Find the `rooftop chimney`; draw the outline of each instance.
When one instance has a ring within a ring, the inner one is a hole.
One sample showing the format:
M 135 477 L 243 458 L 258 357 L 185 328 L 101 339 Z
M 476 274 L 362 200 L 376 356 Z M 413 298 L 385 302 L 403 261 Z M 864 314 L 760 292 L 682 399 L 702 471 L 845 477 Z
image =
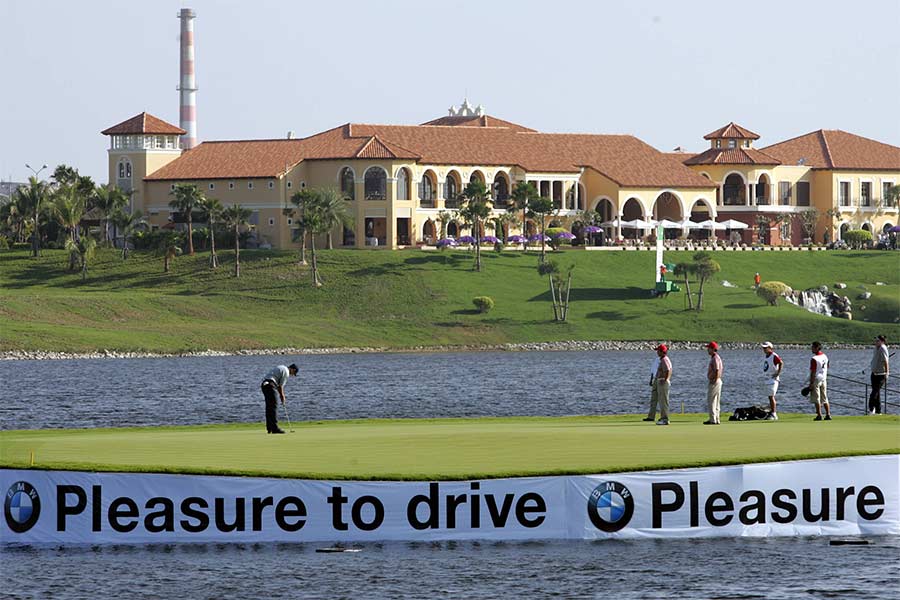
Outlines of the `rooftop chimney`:
M 180 32 L 180 83 L 178 88 L 180 92 L 180 125 L 187 133 L 181 137 L 181 146 L 185 149 L 193 148 L 197 143 L 196 96 L 196 85 L 194 63 L 194 44 L 193 21 L 197 14 L 191 8 L 182 8 L 179 13 L 179 18 L 181 22 Z

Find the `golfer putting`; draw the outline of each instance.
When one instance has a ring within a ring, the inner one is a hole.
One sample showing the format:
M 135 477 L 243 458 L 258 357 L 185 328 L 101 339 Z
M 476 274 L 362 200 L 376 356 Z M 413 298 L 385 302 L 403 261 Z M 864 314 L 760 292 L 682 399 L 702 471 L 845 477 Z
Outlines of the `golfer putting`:
M 293 431 L 286 408 L 284 387 L 290 377 L 296 376 L 299 369 L 295 363 L 288 366 L 280 365 L 275 367 L 267 373 L 261 384 L 261 388 L 265 401 L 265 411 L 267 434 L 282 434 L 286 433 L 278 426 L 277 417 L 277 404 L 279 400 L 283 408 L 289 429 Z

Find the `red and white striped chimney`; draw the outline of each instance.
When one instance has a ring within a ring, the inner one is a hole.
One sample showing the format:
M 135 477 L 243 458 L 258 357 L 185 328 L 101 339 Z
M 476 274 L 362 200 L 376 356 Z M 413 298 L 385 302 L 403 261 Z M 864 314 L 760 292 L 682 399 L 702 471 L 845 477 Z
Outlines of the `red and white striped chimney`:
M 180 125 L 187 133 L 181 137 L 181 145 L 183 149 L 193 148 L 197 143 L 196 96 L 197 89 L 196 85 L 194 63 L 194 43 L 193 20 L 197 15 L 191 8 L 182 8 L 179 13 L 179 18 L 181 23 L 180 32 L 180 84 L 178 88 L 180 92 Z

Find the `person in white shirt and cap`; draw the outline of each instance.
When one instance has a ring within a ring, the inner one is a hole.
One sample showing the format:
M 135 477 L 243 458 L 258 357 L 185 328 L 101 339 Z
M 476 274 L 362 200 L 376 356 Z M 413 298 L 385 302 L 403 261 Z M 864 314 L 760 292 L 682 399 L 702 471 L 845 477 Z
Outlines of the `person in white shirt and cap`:
M 776 396 L 780 380 L 780 376 L 783 366 L 783 361 L 774 351 L 774 346 L 771 342 L 767 341 L 761 345 L 765 355 L 763 370 L 765 388 L 771 410 L 765 420 L 778 420 L 777 413 L 777 405 Z
M 272 434 L 281 434 L 286 433 L 278 426 L 277 417 L 277 403 L 280 397 L 280 401 L 283 407 L 285 403 L 285 398 L 284 387 L 288 381 L 289 377 L 297 375 L 299 369 L 295 363 L 288 366 L 280 365 L 273 368 L 267 373 L 262 382 L 261 387 L 265 400 L 265 408 L 267 433 Z

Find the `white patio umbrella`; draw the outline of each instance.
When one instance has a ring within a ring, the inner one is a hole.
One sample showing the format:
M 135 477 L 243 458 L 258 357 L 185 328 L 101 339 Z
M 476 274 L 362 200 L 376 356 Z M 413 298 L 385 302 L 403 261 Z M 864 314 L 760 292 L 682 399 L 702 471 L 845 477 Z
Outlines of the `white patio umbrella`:
M 642 219 L 635 219 L 628 221 L 623 221 L 621 224 L 622 227 L 638 229 L 646 229 L 655 227 L 656 223 L 655 221 L 646 221 Z
M 621 226 L 622 222 L 619 218 L 617 218 L 610 221 L 603 222 L 599 225 L 602 227 L 617 227 Z
M 727 228 L 722 224 L 712 220 L 707 220 L 699 223 L 700 228 L 706 229 L 719 230 L 724 230 Z
M 743 222 L 733 219 L 729 219 L 720 223 L 725 229 L 745 229 L 749 228 L 749 225 Z
M 665 229 L 683 229 L 684 227 L 681 222 L 672 221 L 668 219 L 663 219 L 657 224 L 662 226 Z
M 685 219 L 678 223 L 679 227 L 685 229 L 693 230 L 702 228 L 698 222 L 691 221 L 690 219 Z

